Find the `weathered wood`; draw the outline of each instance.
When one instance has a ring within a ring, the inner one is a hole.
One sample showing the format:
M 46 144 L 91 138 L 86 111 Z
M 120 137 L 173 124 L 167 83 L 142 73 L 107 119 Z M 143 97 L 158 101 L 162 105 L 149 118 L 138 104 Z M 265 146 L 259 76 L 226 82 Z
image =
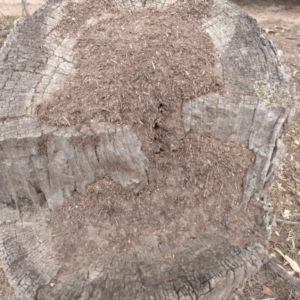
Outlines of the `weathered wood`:
M 246 278 L 256 272 L 256 268 L 260 267 L 264 252 L 263 248 L 258 245 L 244 250 L 230 245 L 221 236 L 202 236 L 202 243 L 192 243 L 186 247 L 180 247 L 173 249 L 157 248 L 150 252 L 144 252 L 126 256 L 108 257 L 94 268 L 92 272 L 84 271 L 80 274 L 74 273 L 62 279 L 62 283 L 54 287 L 46 299 L 73 299 L 77 297 L 84 299 L 198 299 L 227 299 L 234 288 L 245 282 Z
M 60 34 L 58 27 L 59 22 L 66 17 L 64 8 L 72 1 L 49 1 L 31 18 L 18 20 L 0 52 L 0 152 L 1 173 L 0 178 L 0 254 L 4 271 L 18 299 L 226 299 L 253 274 L 259 270 L 266 256 L 263 246 L 266 236 L 259 238 L 247 248 L 244 244 L 233 245 L 233 232 L 226 218 L 211 220 L 224 225 L 229 234 L 224 237 L 204 229 L 186 243 L 172 247 L 159 243 L 153 248 L 140 248 L 125 254 L 107 253 L 88 265 L 82 264 L 71 267 L 59 260 L 53 241 L 56 237 L 49 224 L 53 210 L 59 209 L 73 193 L 87 195 L 87 186 L 107 177 L 111 178 L 125 189 L 138 193 L 148 185 L 148 160 L 142 149 L 142 145 L 132 127 L 128 125 L 107 123 L 85 125 L 78 129 L 74 126 L 58 128 L 40 124 L 36 117 L 37 106 L 55 95 L 56 91 L 61 89 L 74 71 L 76 38 Z M 276 49 L 263 29 L 258 26 L 257 22 L 233 4 L 224 0 L 214 0 L 213 14 L 201 25 L 211 38 L 218 53 L 218 61 L 214 73 L 221 75 L 225 82 L 225 95 L 209 94 L 184 103 L 182 110 L 182 122 L 185 133 L 193 132 L 206 133 L 225 142 L 234 142 L 255 152 L 255 160 L 245 175 L 242 199 L 238 199 L 243 206 L 263 198 L 286 149 L 280 138 L 282 128 L 289 115 L 289 105 L 292 99 L 289 83 Z M 177 1 L 124 1 L 116 1 L 124 6 L 138 9 L 150 4 L 160 8 Z M 281 101 L 270 105 L 270 99 Z

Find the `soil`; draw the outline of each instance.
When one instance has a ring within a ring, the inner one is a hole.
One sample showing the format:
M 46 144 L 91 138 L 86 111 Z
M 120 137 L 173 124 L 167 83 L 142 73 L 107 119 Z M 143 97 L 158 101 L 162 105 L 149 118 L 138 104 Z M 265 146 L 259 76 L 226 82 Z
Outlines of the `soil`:
M 0 15 L 0 48 L 3 45 L 6 38 L 9 33 L 10 29 L 13 25 L 13 23 L 15 19 L 15 17 L 8 16 L 2 17 Z

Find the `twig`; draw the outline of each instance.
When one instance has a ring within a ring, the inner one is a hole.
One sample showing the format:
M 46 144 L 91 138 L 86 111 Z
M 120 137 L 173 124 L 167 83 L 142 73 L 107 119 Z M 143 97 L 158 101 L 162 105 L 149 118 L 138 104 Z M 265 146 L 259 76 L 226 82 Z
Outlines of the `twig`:
M 279 223 L 282 223 L 290 225 L 300 225 L 300 221 L 290 221 L 276 218 L 275 217 L 275 221 Z
M 27 8 L 27 1 L 26 0 L 22 0 L 23 9 L 23 13 L 24 11 L 26 15 L 28 18 L 30 15 Z
M 300 293 L 300 282 L 286 272 L 280 265 L 276 264 L 273 260 L 269 260 L 268 263 L 267 263 L 274 272 L 279 275 L 289 283 L 294 290 L 298 293 Z
M 71 125 L 66 117 L 63 116 L 63 118 L 67 123 L 70 127 Z
M 207 190 L 206 189 L 210 175 L 210 172 L 208 172 L 205 185 L 204 187 L 204 191 L 203 196 L 206 197 L 206 192 Z

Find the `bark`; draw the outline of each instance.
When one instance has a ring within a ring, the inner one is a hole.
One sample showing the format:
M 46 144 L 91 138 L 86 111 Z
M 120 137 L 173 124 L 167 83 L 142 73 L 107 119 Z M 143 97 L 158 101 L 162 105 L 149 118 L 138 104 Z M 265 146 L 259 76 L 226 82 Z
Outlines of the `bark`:
M 172 248 L 163 246 L 152 249 L 138 250 L 132 253 L 103 257 L 88 267 L 63 271 L 52 245 L 53 234 L 48 226 L 49 216 L 52 210 L 61 206 L 75 191 L 85 196 L 88 185 L 109 176 L 123 187 L 138 192 L 147 185 L 147 158 L 141 150 L 141 144 L 131 126 L 104 123 L 87 126 L 78 131 L 75 127 L 59 128 L 39 124 L 35 116 L 37 105 L 50 97 L 61 86 L 73 69 L 75 39 L 59 35 L 57 27 L 59 21 L 65 17 L 63 9 L 68 1 L 49 1 L 30 18 L 17 20 L 12 31 L 0 52 L 0 158 L 1 169 L 0 180 L 0 254 L 4 271 L 18 299 L 226 299 L 252 275 L 256 273 L 264 262 L 266 254 L 260 244 L 243 247 L 236 246 L 216 233 L 197 237 L 195 241 Z M 259 27 L 256 21 L 232 3 L 225 0 L 215 0 L 214 14 L 207 19 L 203 27 L 210 36 L 219 54 L 216 72 L 224 77 L 226 94 L 222 96 L 211 94 L 188 102 L 183 106 L 182 119 L 185 131 L 207 133 L 218 139 L 237 143 L 254 151 L 256 159 L 245 175 L 242 203 L 244 207 L 251 201 L 262 200 L 284 154 L 285 147 L 280 138 L 282 129 L 289 115 L 288 104 L 270 106 L 265 98 L 260 97 L 255 89 L 257 82 L 263 82 L 267 88 L 267 94 L 273 93 L 272 88 L 288 102 L 290 96 L 288 79 L 281 63 L 276 49 L 263 29 Z M 132 5 L 142 6 L 148 1 L 135 1 Z

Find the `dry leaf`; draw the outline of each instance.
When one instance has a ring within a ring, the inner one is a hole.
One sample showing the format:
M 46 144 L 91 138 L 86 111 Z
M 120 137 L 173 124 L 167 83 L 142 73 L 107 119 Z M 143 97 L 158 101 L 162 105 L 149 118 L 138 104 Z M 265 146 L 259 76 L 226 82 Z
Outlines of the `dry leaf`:
M 250 289 L 253 289 L 253 282 L 250 280 L 248 280 L 248 284 Z
M 273 241 L 268 241 L 267 246 L 266 244 L 265 250 L 269 251 L 270 250 L 274 243 Z
M 283 254 L 278 248 L 274 248 L 274 250 L 278 252 L 289 264 L 294 271 L 298 273 L 299 277 L 300 275 L 300 268 L 296 261 L 295 261 L 288 256 Z
M 289 219 L 291 214 L 291 211 L 287 209 L 286 208 L 282 214 L 283 218 L 285 219 Z
M 272 30 L 266 30 L 268 34 L 276 34 L 276 31 Z
M 264 285 L 263 286 L 262 292 L 264 295 L 273 296 L 274 294 L 274 293 L 271 289 Z
M 277 176 L 280 180 L 285 181 L 286 181 L 283 175 L 279 174 Z
M 296 275 L 295 274 L 295 271 L 287 271 L 288 274 L 292 276 Z

